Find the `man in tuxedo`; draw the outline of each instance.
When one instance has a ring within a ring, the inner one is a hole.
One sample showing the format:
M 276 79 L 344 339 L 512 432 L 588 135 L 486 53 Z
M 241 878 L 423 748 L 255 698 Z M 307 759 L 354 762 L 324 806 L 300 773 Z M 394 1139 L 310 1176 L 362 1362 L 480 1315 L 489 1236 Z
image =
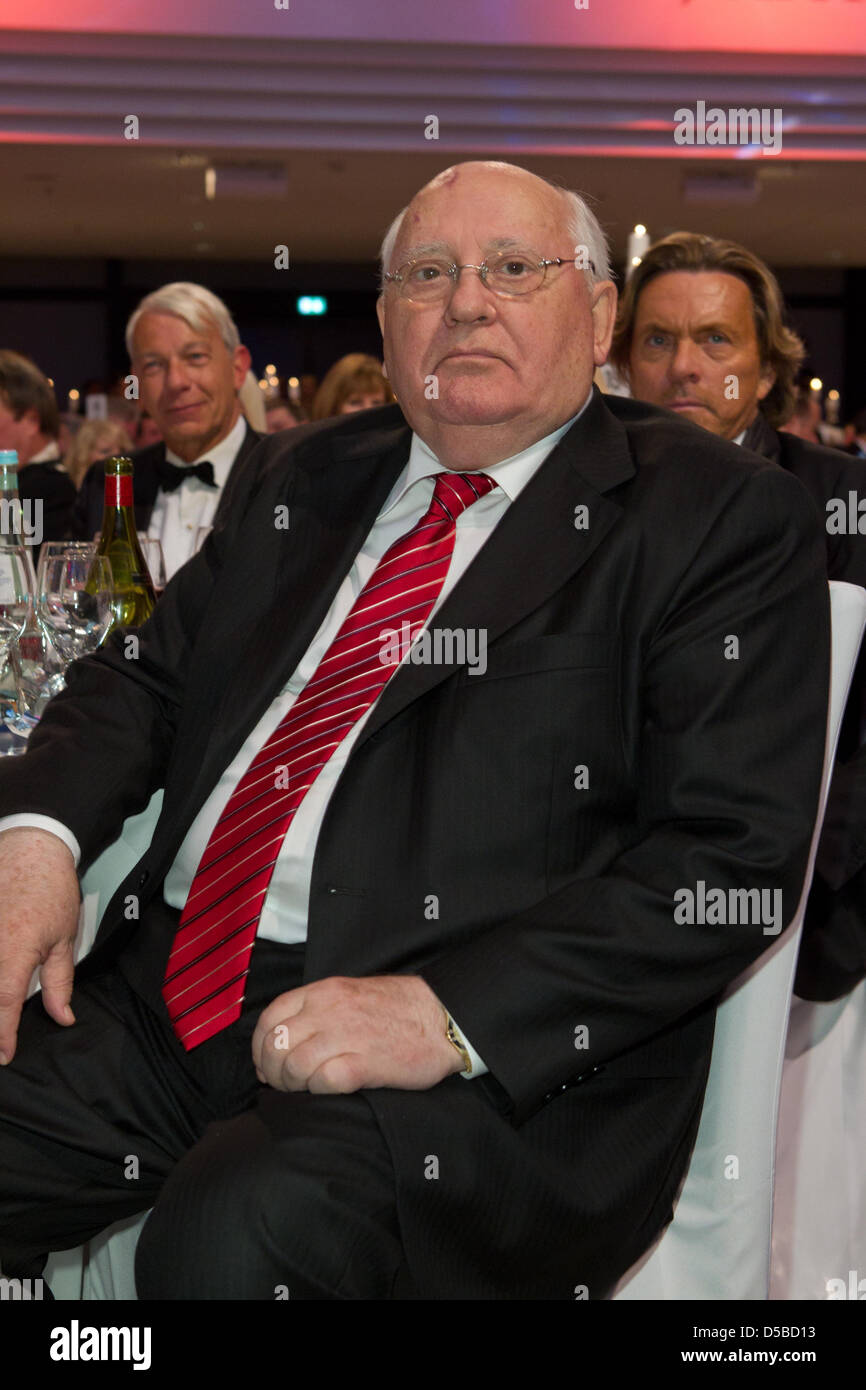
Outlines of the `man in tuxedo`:
M 797 399 L 796 374 L 804 355 L 803 343 L 783 322 L 783 297 L 771 270 L 746 247 L 700 234 L 677 232 L 652 245 L 630 278 L 619 308 L 611 356 L 637 398 L 669 409 L 720 437 L 742 445 L 794 474 L 811 495 L 825 532 L 828 577 L 866 587 L 866 535 L 860 532 L 858 511 L 852 526 L 850 496 L 866 498 L 862 468 L 841 451 L 827 448 L 781 426 L 790 419 Z M 806 999 L 827 1001 L 843 996 L 866 975 L 866 763 L 866 649 L 857 663 L 843 724 L 799 956 L 795 992 Z
M 5 1275 L 38 1275 L 47 1250 L 75 1245 L 114 1219 L 154 1206 L 138 1245 L 136 1279 L 142 1298 L 602 1298 L 667 1223 L 698 1125 L 719 992 L 772 941 L 796 910 L 816 811 L 827 708 L 829 616 L 821 537 L 807 497 L 783 471 L 654 409 L 593 391 L 593 370 L 607 354 L 616 302 L 602 232 L 583 201 L 510 164 L 469 162 L 440 173 L 394 222 L 382 246 L 384 358 L 399 404 L 269 438 L 254 454 L 246 497 L 171 584 L 128 661 L 122 635 L 75 667 L 20 758 L 0 778 L 0 1261 Z M 72 976 L 78 877 L 160 786 L 164 807 L 148 850 L 107 906 L 94 951 Z M 20 1004 L 40 962 L 43 1000 Z M 807 630 L 813 657 L 804 669 L 795 634 Z
M 201 285 L 177 281 L 146 295 L 129 319 L 126 336 L 132 371 L 138 380 L 141 405 L 160 430 L 163 440 L 133 453 L 136 528 L 162 541 L 168 579 L 194 554 L 199 528 L 221 525 L 235 498 L 243 490 L 245 465 L 261 436 L 251 429 L 241 414 L 238 392 L 249 368 L 250 355 L 224 302 Z M 80 539 L 89 539 L 101 529 L 104 503 L 104 465 L 98 462 L 86 474 L 75 505 L 74 530 Z
M 860 410 L 846 428 L 846 441 L 845 452 L 852 456 L 861 460 L 866 459 L 866 410 Z
M 35 517 L 34 507 L 40 508 L 39 540 L 61 540 L 67 537 L 76 490 L 67 473 L 62 470 L 58 436 L 60 424 L 55 394 L 50 382 L 29 358 L 4 348 L 0 353 L 0 448 L 16 450 L 19 456 L 18 489 L 22 504 L 29 504 L 28 510 Z

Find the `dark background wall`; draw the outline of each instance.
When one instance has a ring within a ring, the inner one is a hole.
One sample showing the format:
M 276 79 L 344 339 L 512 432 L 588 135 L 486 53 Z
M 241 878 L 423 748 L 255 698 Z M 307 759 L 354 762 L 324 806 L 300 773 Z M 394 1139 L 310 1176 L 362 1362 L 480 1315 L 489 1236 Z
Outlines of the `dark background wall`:
M 295 264 L 287 272 L 246 262 L 49 260 L 0 260 L 0 345 L 27 353 L 54 379 L 60 405 L 65 406 L 67 392 L 90 378 L 110 378 L 127 371 L 124 337 L 125 322 L 143 294 L 171 280 L 199 280 L 227 301 L 251 354 L 257 375 L 272 361 L 281 376 L 311 373 L 321 378 L 333 361 L 352 350 L 381 355 L 381 340 L 375 315 L 376 267 L 372 265 Z M 866 374 L 863 369 L 862 325 L 866 318 L 866 269 L 784 268 L 778 272 L 792 323 L 807 343 L 808 371 L 842 392 L 842 418 L 866 406 Z M 323 294 L 328 298 L 328 313 L 320 318 L 298 316 L 294 302 L 302 293 Z

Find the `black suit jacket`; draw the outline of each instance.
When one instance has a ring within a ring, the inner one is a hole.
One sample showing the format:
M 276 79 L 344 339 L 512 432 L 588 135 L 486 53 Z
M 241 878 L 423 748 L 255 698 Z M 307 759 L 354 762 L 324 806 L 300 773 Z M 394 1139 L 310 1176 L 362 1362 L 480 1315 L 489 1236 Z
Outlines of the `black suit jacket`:
M 862 743 L 866 725 L 866 643 L 856 664 L 842 726 L 798 959 L 795 992 L 808 1000 L 827 1001 L 842 997 L 866 977 L 866 744 Z M 785 468 L 800 480 L 814 500 L 826 535 L 828 577 L 866 587 L 866 534 L 835 534 L 826 530 L 828 500 L 835 498 L 847 503 L 850 491 L 866 500 L 866 473 L 862 463 L 843 451 L 817 446 L 783 431 L 774 431 L 760 413 L 747 432 L 744 444 Z
M 19 494 L 22 502 L 42 502 L 42 541 L 60 541 L 68 538 L 72 524 L 72 517 L 76 496 L 75 486 L 70 476 L 59 468 L 61 460 L 24 465 L 19 468 L 17 478 Z M 38 547 L 34 547 L 34 561 L 38 556 Z
M 130 455 L 134 468 L 134 510 L 137 531 L 147 531 L 159 487 L 157 464 L 164 462 L 166 451 L 164 441 L 134 452 Z M 101 529 L 104 509 L 104 461 L 99 461 L 90 468 L 84 478 L 75 502 L 72 525 L 74 535 L 80 540 L 90 540 Z M 246 423 L 246 432 L 220 497 L 214 519 L 214 526 L 220 525 L 243 487 L 243 477 L 247 461 L 262 437 Z
M 828 683 L 829 611 L 822 537 L 804 491 L 781 470 L 655 408 L 598 394 L 520 494 L 438 613 L 436 627 L 486 629 L 487 671 L 478 676 L 457 665 L 403 667 L 384 690 L 343 771 L 318 838 L 311 884 L 305 978 L 399 972 L 422 974 L 490 1066 L 490 1078 L 450 1077 L 428 1091 L 365 1091 L 393 1153 L 403 1242 L 413 1279 L 423 1298 L 574 1298 L 577 1284 L 599 1299 L 667 1223 L 699 1121 L 719 991 L 772 941 L 760 924 L 678 924 L 674 894 L 697 885 L 778 889 L 789 920 L 802 887 L 821 774 Z M 270 438 L 253 455 L 245 503 L 174 578 L 140 637 L 140 660 L 125 661 L 120 639 L 70 669 L 68 690 L 52 702 L 25 755 L 0 768 L 0 813 L 29 810 L 63 819 L 81 841 L 84 868 L 163 784 L 165 806 L 149 849 L 108 906 L 86 972 L 113 960 L 156 1007 L 169 941 L 148 944 L 123 909 L 129 893 L 146 903 L 159 889 L 186 831 L 223 770 L 300 661 L 409 454 L 410 432 L 396 405 Z M 289 530 L 273 525 L 278 505 L 289 506 Z

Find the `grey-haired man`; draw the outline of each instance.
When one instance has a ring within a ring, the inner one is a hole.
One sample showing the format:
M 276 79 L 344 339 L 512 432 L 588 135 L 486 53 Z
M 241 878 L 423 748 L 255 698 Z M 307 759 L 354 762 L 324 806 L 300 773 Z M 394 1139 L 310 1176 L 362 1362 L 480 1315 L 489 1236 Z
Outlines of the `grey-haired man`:
M 250 355 L 224 302 L 201 285 L 175 281 L 146 296 L 129 319 L 126 337 L 133 375 L 138 378 L 140 404 L 161 430 L 163 441 L 133 454 L 136 526 L 162 542 L 166 563 L 167 579 L 195 552 L 198 529 L 220 523 L 244 465 L 260 437 L 242 417 L 238 394 L 250 366 Z M 89 539 L 101 528 L 105 471 L 99 462 L 88 471 L 77 498 L 74 529 L 79 538 Z

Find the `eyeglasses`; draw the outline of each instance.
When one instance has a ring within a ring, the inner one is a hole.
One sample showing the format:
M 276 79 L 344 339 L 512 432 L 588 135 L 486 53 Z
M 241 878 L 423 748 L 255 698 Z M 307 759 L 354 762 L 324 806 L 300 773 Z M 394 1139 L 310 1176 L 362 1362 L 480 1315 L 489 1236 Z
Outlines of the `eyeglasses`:
M 579 269 L 590 268 L 595 274 L 595 267 L 591 261 L 579 263 L 575 258 L 543 258 L 533 251 L 527 249 L 504 251 L 478 265 L 470 264 L 458 265 L 446 257 L 426 256 L 407 261 L 395 273 L 385 273 L 384 282 L 395 284 L 402 298 L 415 303 L 430 303 L 448 298 L 457 284 L 462 269 L 476 269 L 484 286 L 500 297 L 507 298 L 521 297 L 539 289 L 544 282 L 548 267 L 572 264 Z

